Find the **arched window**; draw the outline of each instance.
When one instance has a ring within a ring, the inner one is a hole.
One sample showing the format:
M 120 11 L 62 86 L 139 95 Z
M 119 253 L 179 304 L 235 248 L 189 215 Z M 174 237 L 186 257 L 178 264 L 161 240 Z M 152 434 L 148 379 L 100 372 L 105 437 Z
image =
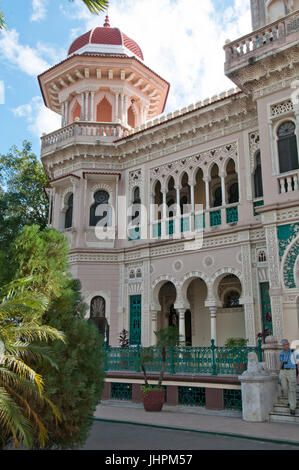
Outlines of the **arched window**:
M 184 214 L 188 212 L 187 205 L 188 207 L 188 197 L 186 196 L 182 196 L 180 200 L 180 208 L 181 214 Z
M 106 97 L 104 97 L 98 105 L 97 108 L 97 122 L 112 122 L 112 106 Z
M 94 195 L 94 203 L 91 207 L 90 210 L 90 226 L 96 226 L 101 220 L 106 219 L 106 221 L 103 226 L 106 227 L 108 226 L 107 219 L 108 213 L 108 209 L 109 195 L 106 191 L 102 190 L 98 190 Z M 103 209 L 101 214 L 101 209 L 97 209 L 103 204 Z M 101 215 L 95 215 L 97 211 Z
M 128 110 L 128 125 L 133 128 L 135 128 L 135 112 L 134 114 L 133 106 L 130 106 Z
M 76 101 L 72 109 L 72 122 L 75 122 L 77 120 L 81 120 L 81 107 L 77 100 Z
M 67 204 L 67 209 L 65 215 L 65 229 L 70 228 L 72 227 L 73 211 L 73 194 L 72 194 L 68 197 Z
M 139 204 L 141 203 L 140 194 L 140 189 L 141 188 L 137 187 L 134 189 L 133 196 L 133 204 Z
M 255 198 L 258 198 L 263 196 L 263 189 L 262 174 L 261 159 L 261 155 L 259 150 L 258 152 L 255 161 L 254 181 L 254 192 Z
M 213 207 L 218 207 L 222 205 L 222 192 L 221 185 L 214 190 L 213 205 Z
M 101 334 L 105 340 L 105 336 L 106 338 L 107 344 L 109 344 L 109 326 L 107 320 L 105 316 L 106 312 L 106 303 L 104 298 L 100 296 L 96 296 L 91 300 L 90 309 L 90 320 L 96 325 L 98 329 L 100 334 Z
M 279 161 L 280 173 L 282 173 L 298 169 L 298 154 L 296 132 L 295 134 L 296 128 L 295 124 L 291 121 L 287 121 L 280 125 L 277 132 L 278 140 L 278 149 Z
M 174 217 L 174 213 L 173 210 L 169 210 L 169 209 L 173 209 L 175 204 L 175 203 L 174 199 L 170 199 L 170 201 L 169 199 L 167 203 L 168 211 L 168 216 L 169 218 L 173 218 Z
M 140 205 L 141 204 L 140 193 L 140 188 L 138 187 L 136 187 L 133 192 L 133 200 L 132 217 L 132 221 L 134 221 L 134 219 L 139 226 Z
M 169 326 L 174 326 L 172 327 L 178 328 L 179 326 L 179 320 L 178 315 L 175 308 L 174 307 L 173 303 L 170 307 L 169 316 Z
M 239 190 L 238 183 L 236 182 L 229 187 L 228 194 L 228 203 L 230 204 L 239 202 Z
M 223 307 L 226 308 L 236 308 L 240 306 L 239 299 L 240 301 L 240 294 L 236 291 L 232 290 L 234 291 L 230 291 L 225 294 L 224 299 Z

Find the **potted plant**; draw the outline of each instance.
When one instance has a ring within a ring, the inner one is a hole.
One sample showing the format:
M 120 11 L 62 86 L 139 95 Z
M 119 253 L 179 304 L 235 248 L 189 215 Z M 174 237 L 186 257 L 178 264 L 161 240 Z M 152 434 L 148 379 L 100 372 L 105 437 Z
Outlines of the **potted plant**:
M 168 327 L 155 332 L 157 339 L 157 346 L 155 347 L 144 348 L 140 354 L 140 364 L 144 377 L 145 384 L 141 387 L 143 398 L 144 409 L 147 411 L 161 411 L 162 409 L 165 397 L 165 393 L 162 386 L 166 365 L 167 351 L 168 349 L 178 345 L 179 341 L 179 335 L 178 328 L 171 326 Z M 162 359 L 161 368 L 157 385 L 150 385 L 148 382 L 148 377 L 145 365 L 149 363 L 154 363 L 156 355 L 156 352 Z
M 234 360 L 237 353 L 238 359 L 239 357 L 239 362 L 234 362 L 234 364 L 235 370 L 237 374 L 240 374 L 246 370 L 247 364 L 247 350 L 243 349 L 247 346 L 248 339 L 242 338 L 228 338 L 226 342 L 225 343 L 225 347 L 233 348 L 229 355 L 231 360 Z M 239 350 L 235 349 L 237 348 L 241 348 Z

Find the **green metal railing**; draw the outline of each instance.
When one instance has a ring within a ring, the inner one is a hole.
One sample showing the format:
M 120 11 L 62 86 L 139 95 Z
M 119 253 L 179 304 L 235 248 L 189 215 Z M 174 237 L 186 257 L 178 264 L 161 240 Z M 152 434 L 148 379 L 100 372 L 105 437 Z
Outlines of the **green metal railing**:
M 210 225 L 211 227 L 221 225 L 221 210 L 216 210 L 218 211 L 214 211 L 210 212 Z
M 195 230 L 205 229 L 205 214 L 203 213 L 201 214 L 195 214 L 194 225 Z
M 227 208 L 226 211 L 226 222 L 229 223 L 233 223 L 238 222 L 238 206 L 232 206 L 234 207 Z
M 248 353 L 253 351 L 257 353 L 259 361 L 262 362 L 262 351 L 260 339 L 257 347 L 217 347 L 212 339 L 210 347 L 177 347 L 169 348 L 166 353 L 166 363 L 165 372 L 169 374 L 197 374 L 220 375 L 240 375 L 247 367 L 248 357 Z M 142 347 L 137 346 L 128 348 L 112 347 L 106 347 L 107 360 L 106 367 L 106 371 L 141 372 L 140 361 L 140 354 Z M 158 372 L 161 370 L 162 362 L 161 350 L 153 346 L 153 359 L 150 363 L 146 363 L 145 367 L 148 372 Z
M 153 234 L 153 238 L 160 238 L 161 236 L 162 231 L 161 226 L 161 222 L 154 224 L 152 228 L 153 231 L 152 236 Z
M 167 222 L 167 235 L 173 235 L 175 230 L 175 223 L 173 219 L 172 219 Z
M 188 232 L 186 231 L 190 231 L 190 218 L 188 214 L 187 216 L 185 216 L 181 217 L 181 233 Z

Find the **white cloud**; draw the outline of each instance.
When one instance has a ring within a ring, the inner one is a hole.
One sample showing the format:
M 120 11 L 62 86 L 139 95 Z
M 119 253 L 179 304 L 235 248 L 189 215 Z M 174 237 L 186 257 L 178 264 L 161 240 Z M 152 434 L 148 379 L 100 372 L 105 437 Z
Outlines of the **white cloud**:
M 36 49 L 26 45 L 22 44 L 20 40 L 19 33 L 13 29 L 11 30 L 4 30 L 0 36 L 0 57 L 10 63 L 17 67 L 22 71 L 31 76 L 36 76 L 50 68 L 50 67 L 64 58 L 66 53 L 65 50 L 58 49 L 53 46 L 46 45 L 38 42 Z M 49 61 L 45 59 L 50 59 Z
M 24 118 L 27 122 L 28 130 L 38 138 L 44 133 L 48 133 L 52 132 L 57 129 L 61 126 L 61 117 L 57 114 L 45 107 L 41 97 L 36 96 L 28 103 L 20 106 L 12 110 L 12 111 L 16 117 Z
M 232 40 L 248 33 L 251 27 L 250 12 L 250 4 L 241 0 L 233 0 L 230 6 L 216 9 L 214 0 L 182 0 L 178 1 L 170 0 L 119 0 L 110 4 L 109 13 L 111 27 L 118 27 L 125 33 L 139 44 L 143 52 L 146 64 L 165 79 L 170 82 L 171 86 L 166 112 L 174 110 L 236 86 L 224 76 L 224 62 L 225 58 L 223 48 L 226 38 Z M 81 34 L 95 26 L 103 26 L 105 13 L 99 17 L 90 15 L 80 0 L 76 0 L 68 15 L 83 21 Z
M 39 51 L 30 47 L 26 45 L 22 45 L 19 41 L 19 34 L 16 30 L 12 29 L 12 30 L 3 31 L 0 37 L 0 56 L 4 59 L 19 67 L 22 71 L 28 74 L 28 75 L 35 76 L 48 69 L 50 66 L 40 55 Z
M 46 7 L 47 3 L 47 0 L 32 0 L 32 12 L 31 16 L 30 21 L 35 22 L 35 21 L 39 21 L 45 18 L 46 16 L 47 11 Z

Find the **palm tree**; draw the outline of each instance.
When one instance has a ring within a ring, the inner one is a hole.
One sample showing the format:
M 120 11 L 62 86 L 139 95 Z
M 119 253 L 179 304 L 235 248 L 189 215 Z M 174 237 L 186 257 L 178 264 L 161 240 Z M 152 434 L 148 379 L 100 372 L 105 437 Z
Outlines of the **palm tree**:
M 35 439 L 42 448 L 47 442 L 47 431 L 30 403 L 34 403 L 38 406 L 50 406 L 56 420 L 60 420 L 59 412 L 55 406 L 45 395 L 43 378 L 29 364 L 38 365 L 46 361 L 55 367 L 55 363 L 51 360 L 49 348 L 44 343 L 50 340 L 64 340 L 64 335 L 55 329 L 46 325 L 39 325 L 36 319 L 47 308 L 48 300 L 30 291 L 31 279 L 17 281 L 0 289 L 0 445 L 11 439 L 16 447 L 21 443 L 29 448 L 33 446 Z
M 81 0 L 92 14 L 98 14 L 106 10 L 109 4 L 109 0 Z M 5 21 L 3 12 L 0 9 L 0 30 L 5 28 L 6 27 L 6 23 Z M 75 0 L 68 0 L 73 2 Z

